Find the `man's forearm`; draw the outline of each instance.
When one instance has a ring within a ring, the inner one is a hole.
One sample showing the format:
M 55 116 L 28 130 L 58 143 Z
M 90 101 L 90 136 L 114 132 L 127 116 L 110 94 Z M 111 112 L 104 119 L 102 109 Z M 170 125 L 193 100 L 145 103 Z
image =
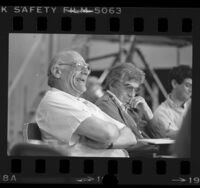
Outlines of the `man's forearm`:
M 134 134 L 132 132 L 128 127 L 124 127 L 124 128 L 120 130 L 120 134 L 118 138 L 113 142 L 113 148 L 116 149 L 120 149 L 127 148 L 136 144 L 137 142 L 136 138 Z
M 124 127 L 124 128 L 120 130 L 120 134 L 119 134 L 118 138 L 115 139 L 112 144 L 113 145 L 111 149 L 120 149 L 127 148 L 136 144 L 137 142 L 137 141 L 134 134 L 132 132 L 128 127 Z M 108 149 L 111 143 L 101 143 L 91 139 L 85 138 L 84 139 L 84 143 L 89 147 L 96 149 Z
M 82 140 L 82 144 L 83 143 L 89 147 L 91 148 L 98 149 L 105 149 L 109 147 L 110 143 L 104 143 L 93 140 L 88 138 L 84 138 L 84 140 Z
M 86 137 L 97 142 L 108 144 L 112 143 L 119 135 L 119 131 L 117 127 L 109 122 L 97 118 L 92 116 L 83 121 L 77 129 L 75 133 L 81 136 Z
M 177 133 L 178 135 L 178 130 L 169 130 L 166 134 L 166 136 L 172 139 L 176 139 Z

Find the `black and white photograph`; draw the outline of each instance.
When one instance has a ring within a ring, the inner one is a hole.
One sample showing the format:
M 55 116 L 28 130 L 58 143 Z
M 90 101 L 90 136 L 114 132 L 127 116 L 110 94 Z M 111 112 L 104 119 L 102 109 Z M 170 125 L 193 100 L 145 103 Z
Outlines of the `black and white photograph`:
M 7 134 L 7 156 L 53 156 L 115 158 L 191 158 L 191 113 L 192 91 L 192 73 L 193 45 L 191 36 L 137 35 L 120 35 L 80 34 L 9 33 L 8 64 L 8 101 Z

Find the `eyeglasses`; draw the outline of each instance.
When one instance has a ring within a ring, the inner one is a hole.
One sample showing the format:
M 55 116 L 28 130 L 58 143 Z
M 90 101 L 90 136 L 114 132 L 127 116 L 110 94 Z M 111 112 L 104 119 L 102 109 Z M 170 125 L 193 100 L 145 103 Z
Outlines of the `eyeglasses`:
M 88 75 L 89 74 L 91 73 L 91 69 L 89 65 L 87 64 L 75 63 L 77 64 L 72 63 L 74 64 L 70 63 L 72 64 L 69 63 L 69 64 L 61 62 L 61 63 L 58 64 L 61 65 L 66 65 L 70 66 L 75 67 L 77 71 L 83 72 L 84 71 L 88 71 Z
M 122 82 L 120 80 L 120 82 L 126 90 L 133 90 L 134 88 L 135 93 L 139 93 L 141 89 L 141 84 L 139 87 L 135 87 L 131 84 Z
M 134 88 L 135 93 L 139 93 L 141 89 L 141 87 L 133 87 L 132 85 L 128 84 L 124 84 L 124 86 L 128 91 L 128 89 L 133 90 Z

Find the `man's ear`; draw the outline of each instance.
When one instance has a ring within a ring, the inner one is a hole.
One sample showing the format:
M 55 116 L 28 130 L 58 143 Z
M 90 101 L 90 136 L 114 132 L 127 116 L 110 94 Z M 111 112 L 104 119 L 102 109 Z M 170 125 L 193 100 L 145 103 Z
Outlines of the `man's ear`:
M 58 65 L 57 64 L 53 66 L 52 65 L 51 72 L 54 76 L 54 77 L 59 79 L 60 77 L 61 79 L 61 71 Z
M 173 89 L 176 88 L 177 84 L 176 80 L 173 79 L 171 82 L 172 87 Z

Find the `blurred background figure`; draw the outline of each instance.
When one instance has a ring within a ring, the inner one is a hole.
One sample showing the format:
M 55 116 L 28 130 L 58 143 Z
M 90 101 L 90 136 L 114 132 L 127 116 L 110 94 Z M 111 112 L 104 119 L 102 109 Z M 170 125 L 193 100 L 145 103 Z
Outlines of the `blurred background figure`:
M 172 154 L 180 158 L 188 158 L 190 157 L 191 141 L 191 103 L 186 114 L 183 121 L 182 126 L 177 136 L 177 138 L 175 144 L 171 147 Z
M 87 80 L 86 87 L 87 89 L 82 95 L 83 98 L 93 103 L 95 103 L 99 98 L 103 96 L 104 92 L 103 94 L 103 90 L 100 82 L 99 82 L 97 77 L 93 76 L 89 76 Z

